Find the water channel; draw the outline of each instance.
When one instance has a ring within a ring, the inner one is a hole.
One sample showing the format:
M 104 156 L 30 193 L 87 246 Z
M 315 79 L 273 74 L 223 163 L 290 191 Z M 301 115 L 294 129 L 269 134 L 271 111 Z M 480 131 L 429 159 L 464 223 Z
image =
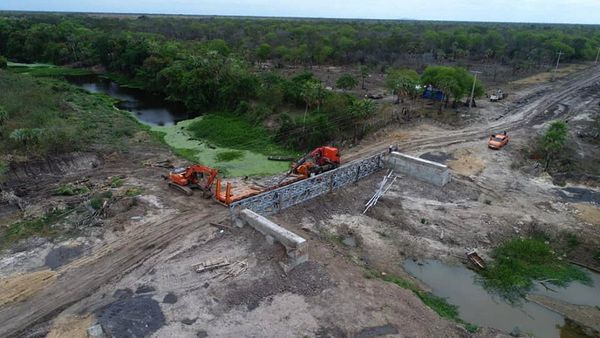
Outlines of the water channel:
M 496 328 L 511 333 L 517 328 L 523 334 L 530 334 L 535 337 L 552 338 L 568 338 L 582 337 L 569 326 L 565 324 L 564 317 L 537 304 L 525 301 L 520 304 L 511 304 L 500 297 L 488 293 L 477 280 L 477 274 L 461 265 L 453 266 L 434 260 L 428 260 L 421 262 L 407 260 L 404 265 L 406 271 L 429 286 L 435 295 L 446 298 L 449 303 L 459 306 L 460 315 L 463 320 L 481 326 Z M 590 286 L 575 282 L 564 288 L 556 288 L 558 292 L 549 291 L 544 289 L 537 289 L 532 292 L 579 305 L 600 306 L 600 274 L 589 272 L 593 284 Z
M 153 126 L 171 126 L 181 121 L 195 117 L 196 115 L 188 113 L 187 109 L 181 104 L 176 103 L 165 100 L 162 96 L 138 89 L 130 88 L 122 86 L 111 80 L 95 75 L 90 75 L 86 76 L 70 76 L 66 79 L 71 83 L 91 93 L 103 93 L 119 100 L 117 107 L 124 110 L 129 111 L 139 120 L 143 123 Z

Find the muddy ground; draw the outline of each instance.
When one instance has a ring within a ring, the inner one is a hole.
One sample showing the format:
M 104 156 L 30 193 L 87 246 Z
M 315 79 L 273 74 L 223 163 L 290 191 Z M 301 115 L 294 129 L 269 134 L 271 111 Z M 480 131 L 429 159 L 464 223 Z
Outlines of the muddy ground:
M 381 335 L 409 337 L 497 337 L 503 334 L 483 327 L 473 335 L 462 326 L 439 317 L 410 291 L 376 279 L 364 278 L 366 266 L 407 277 L 401 266 L 405 258 L 433 258 L 452 261 L 461 260 L 466 248 L 477 248 L 484 256 L 492 247 L 507 238 L 543 231 L 559 242 L 564 234 L 575 233 L 582 244 L 567 254 L 569 258 L 593 267 L 600 267 L 589 253 L 600 248 L 600 235 L 597 230 L 598 192 L 592 187 L 566 182 L 566 187 L 557 186 L 531 162 L 515 164 L 518 151 L 553 118 L 567 118 L 587 126 L 580 113 L 595 109 L 600 97 L 593 89 L 600 80 L 597 67 L 552 83 L 530 85 L 499 104 L 484 103 L 474 112 L 473 125 L 449 128 L 427 122 L 381 129 L 356 147 L 343 150 L 346 162 L 398 144 L 403 152 L 445 162 L 452 169 L 453 181 L 442 189 L 401 176 L 378 204 L 363 215 L 364 204 L 373 195 L 384 171 L 352 186 L 293 208 L 273 217 L 277 222 L 308 239 L 310 260 L 286 275 L 278 263 L 286 256 L 282 246 L 270 243 L 249 228 L 232 228 L 225 208 L 199 196 L 188 198 L 168 189 L 159 175 L 168 170 L 156 164 L 182 164 L 163 147 L 146 147 L 143 139 L 129 153 L 111 154 L 85 153 L 14 167 L 7 185 L 3 187 L 2 221 L 6 224 L 19 217 L 40 215 L 53 206 L 84 205 L 91 196 L 56 196 L 56 189 L 66 183 L 86 185 L 94 193 L 112 191 L 105 212 L 83 222 L 74 215 L 69 235 L 50 239 L 28 239 L 3 252 L 0 261 L 0 336 L 86 337 L 88 328 L 99 329 L 115 337 L 229 337 L 233 336 L 312 337 L 367 337 Z M 512 142 L 502 151 L 487 150 L 484 140 L 492 130 L 509 130 Z M 193 267 L 203 262 L 227 259 L 230 265 L 213 271 L 197 273 Z M 582 141 L 582 153 L 586 156 L 597 148 Z M 114 185 L 115 175 L 123 182 Z M 140 193 L 127 194 L 133 188 Z

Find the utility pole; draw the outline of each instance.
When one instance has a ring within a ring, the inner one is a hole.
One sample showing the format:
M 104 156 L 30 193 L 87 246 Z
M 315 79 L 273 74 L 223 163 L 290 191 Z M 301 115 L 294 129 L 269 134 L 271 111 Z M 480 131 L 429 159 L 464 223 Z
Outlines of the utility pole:
M 474 79 L 471 93 L 469 101 L 469 112 L 471 109 L 474 98 L 474 92 L 476 84 L 477 75 L 483 73 L 480 71 L 472 71 L 470 72 L 474 74 Z
M 556 76 L 557 71 L 558 69 L 561 56 L 564 54 L 562 51 L 560 51 L 557 53 L 558 55 L 557 61 L 553 76 L 552 77 L 552 81 L 554 81 Z
M 600 47 L 598 47 L 597 55 L 595 60 L 595 64 L 598 64 L 599 59 L 600 55 Z

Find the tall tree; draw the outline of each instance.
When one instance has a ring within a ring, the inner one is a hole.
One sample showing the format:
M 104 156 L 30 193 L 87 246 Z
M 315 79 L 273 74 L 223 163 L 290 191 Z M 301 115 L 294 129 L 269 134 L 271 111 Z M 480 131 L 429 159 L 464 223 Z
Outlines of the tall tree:
M 369 67 L 366 65 L 360 65 L 359 70 L 362 82 L 361 88 L 364 90 L 366 90 L 365 82 L 367 77 L 369 76 Z
M 544 152 L 545 158 L 545 163 L 544 170 L 547 170 L 551 162 L 564 148 L 566 144 L 568 132 L 568 128 L 565 122 L 561 121 L 555 121 L 550 124 L 548 129 L 545 133 L 542 138 L 542 148 Z
M 396 104 L 403 101 L 402 97 L 407 97 L 414 98 L 417 93 L 417 87 L 419 84 L 419 76 L 416 71 L 408 69 L 391 69 L 386 75 L 385 84 L 387 89 L 389 89 L 393 94 L 397 96 Z

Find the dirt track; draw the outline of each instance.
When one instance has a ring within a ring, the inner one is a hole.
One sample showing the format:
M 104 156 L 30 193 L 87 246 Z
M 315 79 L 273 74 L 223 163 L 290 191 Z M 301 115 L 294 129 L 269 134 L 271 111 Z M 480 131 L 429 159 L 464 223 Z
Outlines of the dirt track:
M 596 66 L 575 75 L 550 84 L 545 84 L 537 87 L 533 93 L 528 93 L 522 97 L 510 97 L 511 103 L 506 107 L 505 112 L 495 116 L 488 116 L 484 117 L 485 122 L 462 129 L 441 132 L 437 130 L 430 132 L 411 133 L 409 140 L 399 140 L 385 136 L 383 140 L 377 140 L 351 150 L 345 158 L 351 160 L 363 157 L 376 151 L 381 151 L 391 144 L 400 144 L 401 151 L 408 150 L 424 150 L 471 141 L 487 139 L 489 133 L 506 130 L 515 131 L 539 123 L 539 115 L 566 101 L 571 97 L 575 97 L 577 92 L 600 81 L 600 66 Z M 561 117 L 560 114 L 551 117 L 555 119 Z
M 159 254 L 169 244 L 187 234 L 209 226 L 208 223 L 220 221 L 226 214 L 224 209 L 219 212 L 187 212 L 155 222 L 143 225 L 140 230 L 131 232 L 97 249 L 93 255 L 79 259 L 63 267 L 58 271 L 59 275 L 58 279 L 53 283 L 23 302 L 0 308 L 0 336 L 6 337 L 14 335 L 28 328 L 31 324 L 50 318 L 68 306 L 84 298 L 112 279 L 120 277 L 152 256 Z

